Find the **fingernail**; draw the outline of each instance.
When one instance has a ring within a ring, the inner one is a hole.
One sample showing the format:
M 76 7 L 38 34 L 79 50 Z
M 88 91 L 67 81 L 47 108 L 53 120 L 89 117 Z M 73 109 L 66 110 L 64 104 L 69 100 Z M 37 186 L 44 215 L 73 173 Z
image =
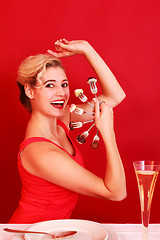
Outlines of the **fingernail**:
M 51 50 L 47 50 L 47 53 L 51 54 L 49 53 L 53 52 Z
M 97 102 L 97 99 L 95 98 L 92 99 L 94 100 L 92 101 Z
M 55 45 L 59 45 L 60 42 L 57 40 L 55 43 Z

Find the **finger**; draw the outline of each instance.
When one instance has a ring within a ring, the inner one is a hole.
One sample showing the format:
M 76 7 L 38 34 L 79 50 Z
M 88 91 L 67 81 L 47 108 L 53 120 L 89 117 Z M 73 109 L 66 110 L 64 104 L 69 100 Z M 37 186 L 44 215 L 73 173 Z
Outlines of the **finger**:
M 61 38 L 59 41 L 58 39 L 55 43 L 55 47 L 60 47 L 60 46 L 62 42 Z
M 57 53 L 52 51 L 53 50 L 47 50 L 48 53 L 53 56 L 57 58 Z
M 62 47 L 61 47 L 57 45 L 55 45 L 55 50 L 58 52 L 62 52 L 63 51 Z
M 54 52 L 51 50 L 47 50 L 48 53 L 57 58 L 65 57 L 64 56 L 64 54 L 62 53 L 58 53 Z
M 93 98 L 95 110 L 95 121 L 99 118 L 100 114 L 99 103 L 98 99 L 94 98 Z
M 60 42 L 65 44 L 69 44 L 71 42 L 69 41 L 64 38 L 62 39 L 60 39 L 55 42 Z
M 64 38 L 62 39 L 63 43 L 68 44 L 71 42 L 69 41 Z
M 61 58 L 66 56 L 61 52 L 59 53 L 55 53 L 56 58 Z
M 70 51 L 71 49 L 70 49 L 70 46 L 68 44 L 63 43 L 63 40 L 60 39 L 60 40 L 58 40 L 55 42 L 55 46 L 56 48 L 66 49 L 66 50 Z M 61 41 L 60 41 L 61 40 Z
M 54 55 L 58 58 L 66 57 L 74 55 L 75 54 L 73 54 L 69 52 L 59 52 Z
M 58 39 L 55 43 L 55 46 L 60 47 L 63 45 L 64 45 L 62 39 L 59 40 Z

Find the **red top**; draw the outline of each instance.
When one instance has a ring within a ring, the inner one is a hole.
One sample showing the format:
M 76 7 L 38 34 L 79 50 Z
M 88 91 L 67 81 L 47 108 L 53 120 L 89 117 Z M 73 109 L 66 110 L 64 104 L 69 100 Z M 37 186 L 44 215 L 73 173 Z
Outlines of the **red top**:
M 37 222 L 58 219 L 66 219 L 70 218 L 72 212 L 77 202 L 78 198 L 78 194 L 50 182 L 41 178 L 30 173 L 24 168 L 20 159 L 20 155 L 23 150 L 27 146 L 31 143 L 41 141 L 50 142 L 69 154 L 72 159 L 82 166 L 83 166 L 83 159 L 82 155 L 79 150 L 74 144 L 71 140 L 70 140 L 75 150 L 75 156 L 70 155 L 67 151 L 51 141 L 45 138 L 41 137 L 33 137 L 26 139 L 21 143 L 20 148 L 18 155 L 18 168 L 22 183 L 21 197 L 19 202 L 19 206 L 8 223 L 33 223 Z M 64 130 L 69 138 L 70 139 L 67 127 L 62 122 L 58 121 L 58 123 Z

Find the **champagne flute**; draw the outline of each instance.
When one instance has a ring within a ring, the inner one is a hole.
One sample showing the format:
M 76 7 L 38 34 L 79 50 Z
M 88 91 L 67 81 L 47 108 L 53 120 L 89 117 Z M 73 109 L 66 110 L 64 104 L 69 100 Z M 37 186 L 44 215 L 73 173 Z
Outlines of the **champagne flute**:
M 160 163 L 153 161 L 136 161 L 134 162 L 133 163 L 134 169 L 136 174 L 139 191 L 141 208 L 141 215 L 143 231 L 142 233 L 143 237 L 142 239 L 145 240 L 149 239 L 148 238 L 148 228 L 150 216 L 151 206 L 152 199 L 155 186 L 159 171 L 160 167 Z

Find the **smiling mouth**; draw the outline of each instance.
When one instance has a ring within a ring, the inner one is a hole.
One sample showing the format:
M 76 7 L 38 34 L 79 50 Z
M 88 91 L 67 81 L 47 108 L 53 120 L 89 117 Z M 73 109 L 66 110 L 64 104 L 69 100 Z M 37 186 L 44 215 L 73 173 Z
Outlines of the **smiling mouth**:
M 51 102 L 51 105 L 58 109 L 62 109 L 64 105 L 64 101 L 62 100 L 58 100 L 60 101 L 55 101 Z

